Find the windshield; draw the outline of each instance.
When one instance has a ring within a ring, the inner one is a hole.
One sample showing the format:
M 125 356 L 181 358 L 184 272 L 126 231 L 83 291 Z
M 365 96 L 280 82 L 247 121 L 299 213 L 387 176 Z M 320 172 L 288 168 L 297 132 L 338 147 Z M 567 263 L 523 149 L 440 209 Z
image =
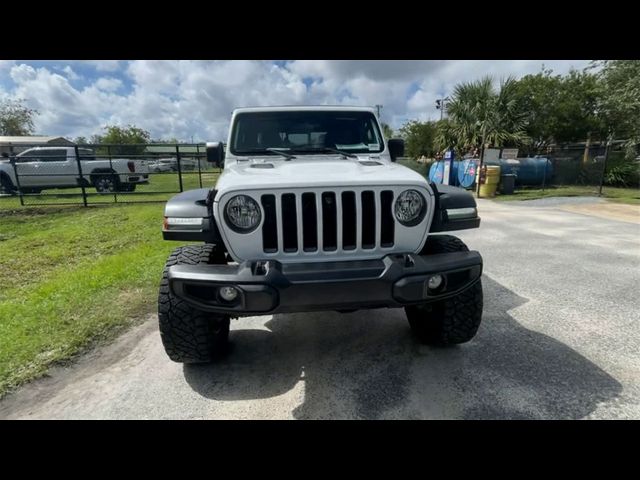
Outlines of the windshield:
M 257 153 L 269 155 L 278 155 L 278 151 L 269 151 L 268 149 L 286 150 L 300 154 L 327 153 L 332 149 L 351 153 L 379 153 L 383 151 L 384 144 L 374 116 L 371 112 L 316 111 L 282 111 L 278 112 L 253 112 L 241 113 L 236 116 L 230 149 L 234 155 L 253 155 Z

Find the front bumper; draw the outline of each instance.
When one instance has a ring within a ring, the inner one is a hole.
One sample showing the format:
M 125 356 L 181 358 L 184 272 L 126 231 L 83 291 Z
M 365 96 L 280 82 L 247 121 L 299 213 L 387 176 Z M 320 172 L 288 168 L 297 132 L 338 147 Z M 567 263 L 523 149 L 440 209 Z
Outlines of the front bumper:
M 384 307 L 399 307 L 438 300 L 455 295 L 478 281 L 482 273 L 482 258 L 478 252 L 471 251 L 422 256 L 414 254 L 393 254 L 377 260 L 284 264 L 277 261 L 249 261 L 236 265 L 172 265 L 168 271 L 169 286 L 174 294 L 201 310 L 236 315 L 284 313 L 318 310 L 345 310 Z M 222 286 L 233 286 L 240 292 L 233 302 L 225 302 L 218 292 Z M 429 278 L 437 274 L 445 277 L 442 286 L 434 292 L 426 287 Z

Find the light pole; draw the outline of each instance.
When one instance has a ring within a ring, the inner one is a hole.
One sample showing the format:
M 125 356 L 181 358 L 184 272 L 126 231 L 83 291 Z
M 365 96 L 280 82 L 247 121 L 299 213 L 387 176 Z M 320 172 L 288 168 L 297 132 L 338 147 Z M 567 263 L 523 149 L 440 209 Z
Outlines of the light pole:
M 484 155 L 485 147 L 485 128 L 486 124 L 483 122 L 482 131 L 482 141 L 480 155 L 480 159 L 477 176 L 478 179 L 476 187 L 477 187 L 477 198 L 480 198 L 480 188 L 482 172 Z
M 440 112 L 440 120 L 444 119 L 443 118 L 443 114 L 446 109 L 446 103 L 450 100 L 449 97 L 444 97 L 446 98 L 438 99 L 436 101 L 436 108 L 441 111 Z
M 378 105 L 375 105 L 376 110 L 377 108 L 377 116 L 379 120 L 380 117 L 380 111 L 383 107 L 383 105 L 381 105 L 377 104 Z

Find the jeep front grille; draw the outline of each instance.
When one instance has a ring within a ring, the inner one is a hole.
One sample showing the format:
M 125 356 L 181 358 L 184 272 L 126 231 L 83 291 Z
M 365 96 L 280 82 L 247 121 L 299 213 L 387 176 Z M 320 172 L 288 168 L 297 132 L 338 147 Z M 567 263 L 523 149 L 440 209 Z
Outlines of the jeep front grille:
M 394 246 L 395 224 L 392 211 L 394 192 L 390 190 L 374 189 L 363 190 L 321 191 L 289 193 L 263 194 L 260 199 L 265 215 L 262 231 L 262 245 L 264 253 L 289 253 L 302 252 L 365 251 L 380 248 L 390 248 Z

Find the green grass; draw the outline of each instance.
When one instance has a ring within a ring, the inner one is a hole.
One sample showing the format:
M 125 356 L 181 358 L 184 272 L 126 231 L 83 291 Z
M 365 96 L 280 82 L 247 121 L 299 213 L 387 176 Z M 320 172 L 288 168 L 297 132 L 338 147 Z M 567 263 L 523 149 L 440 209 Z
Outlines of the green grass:
M 559 197 L 566 196 L 570 197 L 577 196 L 597 196 L 599 188 L 592 186 L 551 186 L 544 189 L 522 189 L 518 190 L 512 195 L 497 195 L 493 200 L 500 201 L 529 200 L 552 197 Z M 614 202 L 632 204 L 640 204 L 640 189 L 635 188 L 605 187 L 603 187 L 602 197 Z
M 163 204 L 137 204 L 88 207 L 61 207 L 0 209 L 0 396 L 24 382 L 42 375 L 53 364 L 67 359 L 94 344 L 111 338 L 143 315 L 154 311 L 159 280 L 166 257 L 178 243 L 162 241 L 161 228 Z

